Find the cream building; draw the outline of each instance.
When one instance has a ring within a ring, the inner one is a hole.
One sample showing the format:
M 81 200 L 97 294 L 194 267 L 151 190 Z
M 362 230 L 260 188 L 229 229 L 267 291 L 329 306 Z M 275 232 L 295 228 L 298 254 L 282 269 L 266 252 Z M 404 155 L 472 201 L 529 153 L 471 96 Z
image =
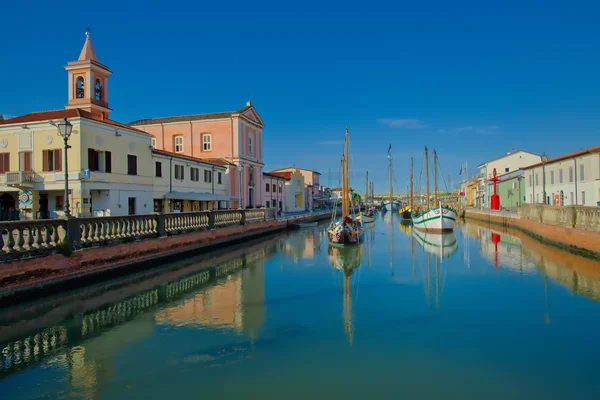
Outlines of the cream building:
M 69 199 L 72 216 L 143 214 L 153 212 L 153 173 L 147 166 L 152 165 L 151 136 L 140 130 L 108 119 L 108 81 L 111 71 L 98 61 L 88 33 L 85 43 L 78 60 L 70 63 L 65 67 L 68 74 L 68 103 L 64 110 L 35 112 L 0 122 L 0 206 L 2 219 L 14 218 L 17 209 L 21 219 L 52 218 L 63 215 L 65 200 L 64 142 L 51 122 L 57 123 L 66 118 L 74 127 L 69 141 L 68 160 Z
M 600 206 L 600 146 L 595 146 L 551 159 L 544 163 L 537 163 L 525 168 L 525 192 L 526 202 L 531 204 L 538 203 L 544 203 L 554 205 L 569 205 Z M 544 190 L 546 195 L 544 200 Z
M 153 150 L 152 155 L 154 163 L 153 206 L 153 212 L 180 212 L 199 211 L 229 208 L 232 199 L 229 195 L 229 183 L 230 163 L 225 160 L 213 160 L 209 161 L 161 150 Z
M 300 171 L 297 169 L 293 171 L 277 172 L 273 171 L 268 173 L 270 175 L 278 176 L 286 180 L 284 186 L 285 194 L 285 212 L 299 212 L 307 210 L 307 207 L 305 199 L 305 194 L 306 194 L 304 182 L 304 177 Z
M 305 196 L 306 209 L 318 207 L 320 203 L 326 202 L 329 200 L 324 191 L 325 187 L 320 185 L 320 173 L 313 170 L 291 167 L 284 168 L 273 171 L 274 172 L 292 172 L 298 170 L 302 175 L 304 179 L 305 193 L 304 198 Z

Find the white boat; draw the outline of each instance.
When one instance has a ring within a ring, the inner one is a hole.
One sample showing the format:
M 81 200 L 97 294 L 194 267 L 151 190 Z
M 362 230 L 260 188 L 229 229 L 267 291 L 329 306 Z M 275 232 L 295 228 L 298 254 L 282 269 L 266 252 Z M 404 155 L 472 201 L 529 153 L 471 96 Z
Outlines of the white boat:
M 375 218 L 373 216 L 369 216 L 363 213 L 361 213 L 356 219 L 362 222 L 363 223 L 373 223 L 375 222 Z
M 370 198 L 369 195 L 369 187 L 370 185 L 368 177 L 368 170 L 366 173 L 366 181 L 365 204 L 365 212 L 361 212 L 355 219 L 365 224 L 366 223 L 375 223 L 374 209 L 370 208 L 368 203 Z
M 457 250 L 458 246 L 455 234 L 452 232 L 444 234 L 435 234 L 413 230 L 413 235 L 415 239 L 423 248 L 428 253 L 447 258 Z
M 450 232 L 454 229 L 457 217 L 457 213 L 452 209 L 448 207 L 444 207 L 440 205 L 440 206 L 424 211 L 416 215 L 413 215 L 412 220 L 414 228 L 422 231 L 435 233 Z
M 383 202 L 382 209 L 385 211 L 399 211 L 400 209 L 400 203 L 396 201 L 393 201 L 387 200 Z

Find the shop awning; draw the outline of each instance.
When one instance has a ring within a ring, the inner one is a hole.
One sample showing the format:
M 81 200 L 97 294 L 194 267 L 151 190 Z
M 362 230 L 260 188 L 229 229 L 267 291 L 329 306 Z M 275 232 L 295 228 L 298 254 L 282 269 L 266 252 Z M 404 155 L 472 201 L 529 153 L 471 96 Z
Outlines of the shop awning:
M 233 197 L 222 194 L 205 193 L 183 192 L 171 192 L 164 195 L 164 199 L 186 200 L 197 201 L 226 201 L 237 200 L 237 197 Z

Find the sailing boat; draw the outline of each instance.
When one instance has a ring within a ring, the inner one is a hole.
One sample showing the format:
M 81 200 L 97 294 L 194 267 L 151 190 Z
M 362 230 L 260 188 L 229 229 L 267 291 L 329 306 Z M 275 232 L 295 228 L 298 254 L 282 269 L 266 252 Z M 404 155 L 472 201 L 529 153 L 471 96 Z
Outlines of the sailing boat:
M 393 184 L 392 186 L 393 178 L 392 160 L 391 149 L 391 143 L 388 149 L 389 173 L 389 174 L 390 197 L 388 201 L 384 201 L 382 207 L 383 211 L 397 211 L 401 208 L 399 202 L 395 201 L 393 197 Z
M 335 245 L 352 245 L 360 243 L 362 239 L 363 224 L 350 216 L 349 207 L 350 196 L 349 187 L 349 170 L 348 166 L 349 158 L 349 134 L 346 127 L 345 144 L 345 150 L 341 160 L 342 178 L 342 189 L 341 193 L 342 201 L 342 214 L 340 219 L 336 219 L 336 212 L 334 211 L 331 224 L 327 230 L 329 242 Z
M 375 221 L 375 217 L 372 209 L 369 208 L 369 189 L 368 170 L 366 173 L 366 184 L 365 207 L 365 213 L 361 212 L 357 219 L 363 223 L 374 223 Z
M 434 166 L 434 207 L 430 208 L 429 178 L 428 151 L 425 145 L 425 149 L 426 185 L 426 193 L 427 209 L 413 214 L 412 219 L 414 227 L 419 230 L 436 233 L 451 232 L 455 225 L 457 217 L 456 211 L 450 207 L 442 206 L 441 201 L 438 201 L 437 180 L 437 153 L 433 150 Z
M 409 224 L 412 219 L 412 215 L 414 211 L 413 204 L 413 159 L 411 156 L 410 173 L 410 194 L 409 203 L 400 210 L 400 213 L 402 217 L 402 220 Z

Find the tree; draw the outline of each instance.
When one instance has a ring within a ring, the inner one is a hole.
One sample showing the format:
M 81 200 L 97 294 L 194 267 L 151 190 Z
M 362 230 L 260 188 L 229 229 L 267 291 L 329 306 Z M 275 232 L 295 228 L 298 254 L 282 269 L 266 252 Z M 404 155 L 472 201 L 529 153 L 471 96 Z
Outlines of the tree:
M 331 188 L 328 187 L 324 189 L 324 194 L 329 198 L 331 198 L 332 194 L 332 192 Z
M 352 199 L 353 203 L 358 204 L 360 204 L 362 200 L 361 195 L 357 193 L 353 193 L 352 195 Z
M 3 114 L 0 114 L 0 121 L 4 121 L 4 117 Z

